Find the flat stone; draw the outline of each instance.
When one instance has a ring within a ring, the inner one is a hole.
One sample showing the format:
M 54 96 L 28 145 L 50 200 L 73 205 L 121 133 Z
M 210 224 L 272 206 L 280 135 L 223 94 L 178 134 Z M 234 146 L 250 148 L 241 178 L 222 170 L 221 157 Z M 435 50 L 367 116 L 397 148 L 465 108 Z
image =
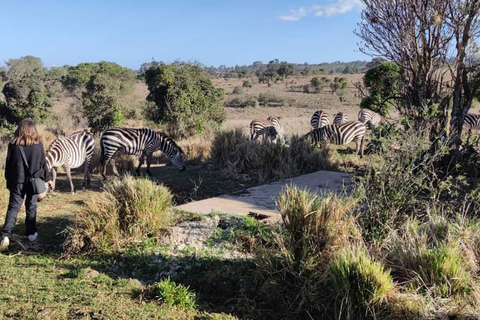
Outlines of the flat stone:
M 234 195 L 223 195 L 216 197 L 199 201 L 193 202 L 176 207 L 177 209 L 185 211 L 203 214 L 209 214 L 213 212 L 217 212 L 229 214 L 248 215 L 253 216 L 264 221 L 273 223 L 279 221 L 280 215 L 276 208 L 276 202 L 281 192 L 286 186 L 295 185 L 302 189 L 304 188 L 313 193 L 320 195 L 332 192 L 340 194 L 349 192 L 351 188 L 351 175 L 340 172 L 324 171 L 319 171 L 313 173 L 279 181 L 247 189 L 240 194 Z

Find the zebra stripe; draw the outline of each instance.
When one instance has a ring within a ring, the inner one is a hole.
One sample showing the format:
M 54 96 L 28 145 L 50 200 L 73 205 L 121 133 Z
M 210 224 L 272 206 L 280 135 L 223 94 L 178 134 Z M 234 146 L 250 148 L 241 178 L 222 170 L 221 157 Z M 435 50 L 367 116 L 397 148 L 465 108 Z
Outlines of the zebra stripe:
M 334 125 L 340 125 L 346 123 L 348 120 L 348 118 L 346 114 L 342 112 L 338 112 L 335 116 L 333 122 Z
M 471 130 L 480 130 L 480 115 L 468 113 L 465 117 L 464 126 L 469 129 L 469 134 L 471 134 Z
M 317 129 L 325 126 L 330 124 L 330 122 L 328 118 L 328 114 L 322 110 L 318 110 L 320 111 L 317 111 L 312 115 L 310 123 L 312 128 L 313 129 Z
M 350 121 L 340 125 L 328 125 L 324 127 L 316 129 L 312 131 L 308 134 L 306 136 L 311 138 L 313 143 L 317 144 L 319 142 L 328 140 L 331 143 L 338 145 L 344 145 L 349 143 L 352 141 L 356 141 L 356 153 L 363 157 L 364 150 L 363 145 L 366 128 L 365 124 L 358 121 Z
M 366 125 L 368 125 L 371 127 L 380 124 L 383 120 L 382 116 L 379 114 L 371 110 L 367 109 L 361 109 L 358 114 L 358 120 Z
M 102 135 L 100 144 L 102 149 L 101 159 L 102 167 L 102 174 L 105 180 L 107 164 L 111 161 L 113 169 L 115 175 L 118 175 L 114 159 L 115 154 L 120 151 L 128 155 L 140 155 L 140 161 L 135 173 L 140 174 L 140 169 L 143 164 L 146 156 L 147 160 L 147 174 L 151 175 L 150 167 L 152 155 L 155 151 L 160 150 L 168 156 L 173 165 L 181 171 L 186 169 L 183 159 L 183 151 L 173 140 L 163 133 L 156 132 L 148 128 L 133 129 L 127 128 L 113 128 L 105 131 Z
M 58 138 L 51 143 L 46 154 L 46 162 L 48 168 L 51 172 L 54 185 L 53 189 L 55 189 L 56 172 L 55 168 L 60 167 L 64 167 L 71 186 L 71 192 L 74 193 L 74 188 L 71 176 L 71 169 L 80 167 L 85 162 L 84 171 L 83 189 L 90 184 L 90 164 L 93 154 L 95 142 L 93 137 L 88 131 L 79 131 L 67 136 Z
M 278 136 L 284 142 L 284 137 L 283 130 L 277 117 L 269 116 L 266 120 L 254 119 L 250 124 L 250 130 L 251 140 L 256 140 L 259 136 L 264 136 L 264 138 L 270 138 L 271 141 L 276 141 Z

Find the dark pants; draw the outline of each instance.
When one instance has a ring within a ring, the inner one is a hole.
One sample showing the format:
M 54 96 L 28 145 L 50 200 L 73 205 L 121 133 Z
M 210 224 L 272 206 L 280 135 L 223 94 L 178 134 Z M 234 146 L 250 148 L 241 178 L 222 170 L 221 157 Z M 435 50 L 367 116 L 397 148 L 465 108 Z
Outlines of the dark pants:
M 23 203 L 26 194 L 25 208 L 26 206 L 26 221 L 25 219 L 26 230 L 25 234 L 28 236 L 33 234 L 37 231 L 36 226 L 36 220 L 37 202 L 38 194 L 32 194 L 30 190 L 27 190 L 26 185 L 20 183 L 16 185 L 9 189 L 10 191 L 9 203 L 7 211 L 5 223 L 2 232 L 2 236 L 10 236 L 15 226 L 19 211 Z

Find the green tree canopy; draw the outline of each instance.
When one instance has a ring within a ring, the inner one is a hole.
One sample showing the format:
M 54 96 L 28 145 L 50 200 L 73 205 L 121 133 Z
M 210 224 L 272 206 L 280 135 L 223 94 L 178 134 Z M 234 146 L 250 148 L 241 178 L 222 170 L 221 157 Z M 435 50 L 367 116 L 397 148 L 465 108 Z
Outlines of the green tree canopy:
M 120 81 L 120 90 L 124 91 L 132 88 L 136 77 L 135 73 L 130 69 L 122 67 L 116 63 L 110 62 L 102 61 L 98 63 L 81 63 L 68 69 L 68 74 L 64 77 L 63 84 L 68 90 L 80 89 L 84 88 L 91 79 L 92 77 L 100 74 L 104 74 Z
M 119 94 L 121 90 L 122 85 L 120 80 L 114 78 L 109 75 L 100 73 L 91 77 L 86 86 L 86 92 L 83 93 L 83 110 L 84 116 L 88 119 L 89 125 L 92 129 L 93 132 L 99 132 L 111 127 L 118 126 L 123 119 L 123 115 L 121 111 L 121 107 L 118 101 Z
M 26 56 L 18 59 L 10 59 L 6 61 L 7 71 L 6 75 L 7 75 L 8 80 L 19 80 L 28 78 L 31 79 L 44 79 L 46 72 L 46 68 L 43 67 L 42 61 L 40 58 L 32 56 Z
M 47 96 L 47 91 L 42 81 L 35 79 L 23 79 L 19 80 L 13 80 L 6 83 L 2 91 L 5 97 L 5 103 L 0 106 L 0 116 L 9 123 L 17 123 L 25 118 L 29 118 L 38 123 L 42 122 L 49 116 L 51 104 Z
M 197 133 L 201 133 L 207 129 L 214 129 L 218 128 L 225 118 L 225 112 L 223 106 L 224 91 L 214 87 L 208 75 L 200 66 L 183 63 L 177 63 L 169 65 L 161 65 L 152 67 L 145 72 L 146 83 L 150 92 L 146 100 L 156 103 L 146 108 L 145 113 L 147 118 L 157 123 L 162 123 L 167 125 L 171 134 L 178 136 L 186 136 Z

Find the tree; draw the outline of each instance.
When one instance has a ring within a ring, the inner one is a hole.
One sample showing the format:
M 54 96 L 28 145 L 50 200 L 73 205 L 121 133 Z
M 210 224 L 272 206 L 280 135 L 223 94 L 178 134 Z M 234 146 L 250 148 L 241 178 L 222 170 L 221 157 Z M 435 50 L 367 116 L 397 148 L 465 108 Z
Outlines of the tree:
M 121 89 L 121 81 L 110 76 L 109 75 L 100 73 L 91 77 L 91 78 L 86 85 L 86 92 L 82 93 L 83 112 L 84 116 L 88 119 L 89 125 L 94 133 L 102 131 L 111 127 L 118 126 L 123 119 L 123 115 L 121 109 L 118 99 Z
M 81 63 L 76 66 L 69 68 L 68 73 L 63 79 L 63 85 L 71 91 L 79 89 L 80 90 L 84 90 L 87 84 L 91 79 L 92 77 L 100 74 L 104 74 L 112 78 L 114 78 L 120 81 L 120 91 L 126 91 L 132 89 L 136 76 L 134 72 L 115 63 L 111 62 L 102 61 L 98 63 Z
M 293 64 L 289 63 L 285 62 L 281 62 L 277 69 L 277 74 L 284 79 L 288 77 L 289 76 L 294 74 L 294 68 Z
M 27 79 L 13 80 L 6 83 L 2 91 L 5 97 L 5 103 L 0 106 L 0 116 L 10 124 L 18 124 L 22 119 L 29 118 L 38 123 L 42 122 L 49 117 L 51 105 L 47 95 L 47 91 L 42 81 L 35 79 Z
M 10 59 L 6 61 L 7 71 L 7 76 L 8 80 L 19 80 L 28 78 L 31 79 L 43 79 L 46 73 L 46 70 L 43 66 L 42 61 L 40 58 L 32 56 L 27 56 L 17 59 Z
M 480 4 L 479 0 L 433 0 L 429 1 L 417 0 L 361 0 L 366 6 L 362 13 L 362 20 L 356 33 L 362 40 L 359 50 L 374 57 L 382 57 L 398 64 L 404 77 L 403 85 L 397 106 L 400 111 L 415 120 L 416 126 L 427 120 L 433 123 L 432 137 L 448 130 L 448 109 L 452 110 L 451 115 L 450 127 L 457 150 L 460 144 L 464 118 L 471 105 L 478 83 L 472 80 L 474 71 L 477 66 L 475 60 L 471 59 L 475 42 L 479 36 L 479 26 Z M 451 80 L 444 77 L 447 72 Z
M 147 118 L 157 123 L 161 123 L 167 125 L 171 134 L 175 136 L 188 136 L 197 133 L 201 133 L 207 130 L 219 128 L 225 117 L 225 113 L 223 106 L 224 91 L 214 87 L 208 75 L 200 66 L 184 63 L 177 63 L 169 65 L 161 65 L 148 69 L 145 74 L 146 83 L 150 92 L 146 100 L 156 103 L 146 108 L 145 113 Z
M 366 72 L 363 78 L 363 82 L 368 91 L 368 95 L 362 99 L 360 107 L 369 109 L 379 113 L 384 116 L 388 113 L 393 105 L 399 91 L 402 85 L 402 79 L 399 66 L 393 62 L 383 62 L 371 68 Z

